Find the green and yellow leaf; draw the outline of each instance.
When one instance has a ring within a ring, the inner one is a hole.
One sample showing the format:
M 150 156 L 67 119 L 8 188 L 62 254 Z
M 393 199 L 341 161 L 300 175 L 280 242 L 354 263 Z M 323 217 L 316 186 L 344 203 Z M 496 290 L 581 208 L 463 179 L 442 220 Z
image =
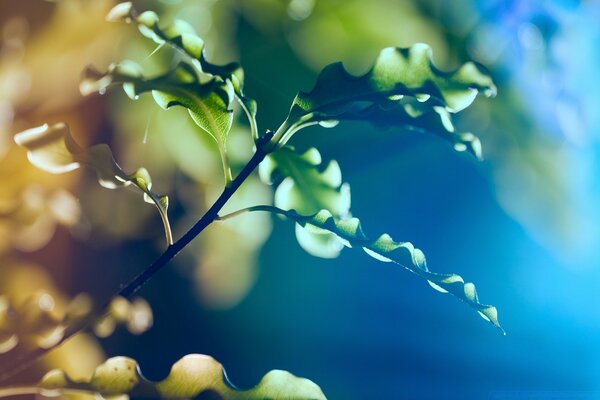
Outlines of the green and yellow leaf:
M 235 96 L 247 115 L 253 133 L 257 135 L 256 122 L 256 102 L 244 95 L 244 72 L 241 66 L 234 62 L 224 65 L 217 65 L 209 62 L 204 55 L 204 40 L 197 35 L 193 27 L 188 23 L 180 19 L 175 19 L 170 24 L 160 27 L 160 19 L 154 11 L 146 11 L 139 13 L 134 9 L 131 2 L 120 3 L 112 9 L 107 16 L 108 21 L 123 21 L 136 23 L 139 30 L 143 35 L 156 43 L 160 46 L 167 45 L 179 52 L 183 57 L 183 61 L 192 66 L 197 76 L 206 75 L 212 77 L 217 77 L 224 83 L 230 83 L 234 90 Z
M 81 92 L 85 95 L 97 91 L 102 93 L 109 85 L 122 85 L 125 92 L 130 98 L 135 99 L 142 94 L 150 92 L 156 102 L 161 108 L 166 109 L 175 106 L 181 106 L 187 109 L 190 115 L 197 125 L 213 137 L 221 150 L 225 149 L 227 137 L 232 125 L 233 117 L 233 112 L 230 108 L 233 97 L 233 85 L 229 82 L 225 82 L 213 79 L 205 83 L 200 83 L 192 70 L 185 64 L 181 64 L 172 70 L 162 75 L 152 78 L 147 78 L 142 75 L 141 68 L 133 62 L 126 61 L 121 63 L 111 65 L 106 73 L 100 73 L 92 68 L 88 68 L 80 85 Z
M 130 398 L 161 399 L 187 399 L 208 396 L 212 399 L 227 400 L 325 400 L 326 398 L 318 385 L 307 379 L 297 377 L 288 372 L 280 370 L 272 370 L 265 375 L 256 386 L 247 390 L 237 389 L 228 379 L 222 365 L 210 356 L 195 354 L 191 354 L 183 357 L 173 365 L 169 374 L 164 380 L 156 382 L 148 380 L 143 376 L 136 361 L 127 357 L 114 357 L 97 367 L 90 379 L 74 381 L 64 371 L 56 369 L 48 372 L 36 386 L 16 388 L 18 387 L 0 389 L 0 396 L 16 393 L 38 393 L 45 396 L 52 397 L 78 393 L 90 393 L 97 394 L 105 398 L 124 395 Z
M 168 244 L 172 244 L 172 235 L 167 215 L 168 203 L 168 197 L 155 194 L 152 190 L 152 181 L 148 172 L 145 168 L 141 168 L 131 175 L 126 174 L 115 161 L 109 147 L 105 144 L 100 144 L 84 149 L 75 142 L 67 125 L 63 123 L 58 123 L 51 126 L 46 124 L 39 127 L 29 129 L 17 134 L 14 139 L 17 144 L 27 149 L 27 156 L 31 163 L 41 169 L 51 173 L 64 173 L 84 166 L 90 168 L 96 172 L 100 184 L 104 187 L 111 189 L 133 185 L 140 189 L 144 194 L 144 201 L 156 205 L 163 223 L 166 237 Z

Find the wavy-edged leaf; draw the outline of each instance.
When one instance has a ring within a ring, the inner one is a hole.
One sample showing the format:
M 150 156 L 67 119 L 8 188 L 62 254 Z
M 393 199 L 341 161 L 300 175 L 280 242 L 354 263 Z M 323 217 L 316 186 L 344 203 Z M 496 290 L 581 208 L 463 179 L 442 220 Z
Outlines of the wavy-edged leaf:
M 230 82 L 233 88 L 237 99 L 247 115 L 252 131 L 256 136 L 256 102 L 245 95 L 243 90 L 244 82 L 244 72 L 240 64 L 234 62 L 224 65 L 217 65 L 209 62 L 204 56 L 204 40 L 197 35 L 193 27 L 185 21 L 176 18 L 168 25 L 161 27 L 159 16 L 153 11 L 146 11 L 139 13 L 134 9 L 131 2 L 120 3 L 112 9 L 107 16 L 107 21 L 123 21 L 136 23 L 140 32 L 160 46 L 168 45 L 178 51 L 194 69 L 196 74 L 201 75 L 205 74 L 220 78 L 224 82 Z
M 382 262 L 392 262 L 402 266 L 427 281 L 435 289 L 443 293 L 449 293 L 462 300 L 478 311 L 482 317 L 504 332 L 500 326 L 496 310 L 495 306 L 480 304 L 474 283 L 465 282 L 461 276 L 454 274 L 443 274 L 431 272 L 427 266 L 425 257 L 422 251 L 408 242 L 396 242 L 387 234 L 383 234 L 373 240 L 363 233 L 360 222 L 357 218 L 335 219 L 328 210 L 322 210 L 312 216 L 303 216 L 293 211 L 278 210 L 277 212 L 284 215 L 310 231 L 321 232 L 329 232 L 336 235 L 340 243 L 347 247 L 356 248 L 361 248 L 369 255 Z
M 294 210 L 301 215 L 311 215 L 323 209 L 327 209 L 337 218 L 345 218 L 349 216 L 351 202 L 350 187 L 348 183 L 343 183 L 340 167 L 336 161 L 332 159 L 328 164 L 323 164 L 321 155 L 316 148 L 311 148 L 303 153 L 299 153 L 289 146 L 285 146 L 269 154 L 259 166 L 259 174 L 264 183 L 275 185 L 274 203 L 276 207 L 287 210 Z M 296 234 L 299 244 L 307 251 L 313 255 L 324 258 L 334 258 L 338 256 L 341 248 L 337 239 L 331 233 L 310 232 L 301 227 L 297 227 Z
M 387 104 L 374 104 L 359 111 L 344 114 L 340 119 L 349 120 L 367 120 L 377 126 L 396 128 L 433 134 L 449 142 L 457 152 L 465 151 L 473 155 L 478 159 L 482 160 L 482 149 L 480 139 L 471 132 L 458 132 L 452 121 L 452 115 L 443 106 L 434 106 L 416 101 L 409 101 L 405 99 L 398 101 L 391 101 Z
M 45 124 L 39 127 L 29 129 L 17 134 L 14 139 L 17 144 L 27 149 L 27 156 L 31 163 L 41 169 L 51 173 L 64 173 L 85 166 L 91 168 L 96 172 L 100 184 L 104 187 L 111 189 L 128 186 L 132 184 L 140 189 L 144 194 L 144 200 L 156 206 L 163 222 L 167 243 L 172 244 L 172 236 L 167 214 L 168 204 L 168 197 L 155 194 L 152 190 L 152 181 L 148 172 L 145 168 L 141 168 L 131 175 L 126 174 L 115 161 L 109 147 L 105 144 L 100 144 L 84 149 L 75 142 L 67 125 L 63 123 L 58 123 L 51 126 Z
M 127 357 L 114 357 L 97 367 L 92 377 L 84 381 L 74 381 L 62 370 L 53 370 L 47 373 L 31 391 L 50 397 L 60 396 L 64 394 L 85 392 L 98 394 L 105 398 L 127 394 L 130 398 L 175 399 L 196 398 L 203 395 L 222 400 L 322 400 L 326 399 L 319 386 L 307 379 L 297 377 L 288 372 L 280 370 L 272 370 L 265 375 L 255 387 L 247 390 L 240 390 L 230 383 L 221 364 L 208 355 L 192 354 L 183 357 L 173 365 L 169 374 L 164 380 L 157 382 L 147 380 L 142 374 L 136 361 Z M 9 394 L 11 388 L 1 389 Z
M 275 194 L 275 206 L 287 210 L 295 209 L 300 215 L 311 215 L 322 209 L 328 209 L 333 215 L 344 218 L 348 215 L 350 208 L 350 186 L 346 183 L 342 183 L 341 169 L 336 161 L 332 159 L 328 164 L 323 164 L 320 152 L 315 148 L 311 148 L 303 153 L 297 152 L 293 147 L 284 146 L 266 157 L 259 167 L 259 173 L 263 182 L 277 186 Z
M 110 65 L 106 73 L 101 73 L 92 68 L 87 68 L 79 88 L 84 95 L 97 91 L 102 93 L 110 85 L 121 85 L 128 96 L 133 99 L 144 93 L 150 92 L 158 105 L 163 109 L 167 109 L 173 106 L 181 106 L 187 109 L 195 123 L 214 138 L 220 149 L 224 151 L 228 134 L 232 126 L 233 114 L 231 107 L 233 96 L 233 85 L 229 82 L 225 82 L 213 79 L 205 83 L 200 83 L 192 70 L 185 64 L 181 64 L 167 73 L 151 78 L 147 78 L 142 75 L 141 69 L 136 63 L 129 61 Z
M 385 105 L 391 102 L 399 101 L 407 95 L 421 102 L 427 102 L 429 107 L 440 107 L 450 112 L 458 112 L 469 106 L 480 91 L 486 96 L 495 96 L 496 88 L 491 79 L 476 64 L 469 62 L 452 72 L 442 72 L 433 65 L 430 46 L 423 44 L 416 44 L 409 48 L 387 48 L 381 51 L 370 71 L 361 76 L 354 76 L 347 72 L 341 63 L 334 63 L 324 68 L 319 75 L 313 89 L 309 92 L 300 91 L 294 100 L 284 127 L 284 132 L 276 140 L 283 139 L 279 144 L 283 144 L 295 131 L 304 126 L 316 123 L 329 122 L 352 117 L 354 113 L 363 111 L 373 105 Z

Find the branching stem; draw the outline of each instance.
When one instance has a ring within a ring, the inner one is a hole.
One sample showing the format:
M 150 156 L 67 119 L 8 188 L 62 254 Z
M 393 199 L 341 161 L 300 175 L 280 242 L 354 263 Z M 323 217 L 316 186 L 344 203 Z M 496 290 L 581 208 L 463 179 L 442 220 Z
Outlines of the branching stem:
M 167 248 L 154 262 L 111 297 L 119 296 L 130 298 L 184 248 L 210 224 L 219 218 L 218 213 L 237 190 L 263 160 L 269 151 L 265 149 L 265 144 L 272 139 L 273 133 L 269 131 L 256 142 L 256 151 L 249 161 L 236 178 L 232 180 L 230 185 L 225 186 L 222 193 L 204 215 L 178 240 Z M 100 312 L 94 313 L 74 324 L 67 327 L 62 340 L 52 347 L 45 349 L 39 348 L 28 353 L 24 353 L 16 358 L 11 365 L 7 364 L 0 366 L 0 383 L 3 383 L 29 367 L 42 356 L 60 345 L 77 333 L 89 327 L 97 318 L 105 313 L 110 300 L 110 298 Z

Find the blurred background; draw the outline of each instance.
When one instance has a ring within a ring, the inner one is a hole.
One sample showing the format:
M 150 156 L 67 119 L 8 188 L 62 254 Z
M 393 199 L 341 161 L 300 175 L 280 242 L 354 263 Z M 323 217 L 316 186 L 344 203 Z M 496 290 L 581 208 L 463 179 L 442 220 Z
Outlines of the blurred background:
M 137 337 L 120 328 L 106 340 L 81 334 L 19 379 L 30 380 L 49 367 L 62 366 L 77 376 L 87 376 L 104 357 L 125 355 L 137 358 L 147 378 L 163 379 L 172 363 L 187 353 L 207 353 L 223 363 L 233 384 L 250 388 L 270 369 L 284 369 L 317 382 L 330 399 L 502 399 L 514 393 L 584 399 L 600 398 L 600 173 L 600 81 L 596 70 L 600 62 L 600 1 L 351 0 L 159 0 L 134 2 L 139 10 L 153 9 L 166 19 L 181 18 L 191 23 L 205 40 L 208 60 L 219 63 L 240 60 L 246 72 L 246 93 L 258 101 L 259 129 L 274 129 L 281 123 L 297 90 L 309 90 L 322 66 L 341 59 L 352 73 L 366 72 L 380 48 L 425 42 L 432 46 L 435 65 L 448 71 L 471 59 L 488 67 L 499 89 L 496 99 L 479 99 L 456 120 L 459 127 L 480 135 L 485 161 L 457 152 L 437 137 L 346 122 L 333 129 L 312 128 L 292 139 L 296 148 L 318 147 L 325 159 L 337 159 L 353 193 L 352 209 L 368 233 L 388 232 L 397 240 L 412 242 L 426 253 L 431 270 L 457 273 L 477 284 L 482 302 L 496 305 L 507 336 L 502 336 L 461 302 L 432 291 L 427 284 L 401 269 L 347 249 L 335 260 L 316 259 L 303 251 L 295 240 L 293 223 L 257 214 L 209 228 L 140 292 L 153 309 L 154 327 Z M 175 237 L 184 233 L 220 193 L 223 179 L 216 144 L 194 126 L 184 109 L 161 110 L 148 95 L 133 102 L 118 88 L 102 96 L 82 97 L 77 90 L 82 69 L 90 63 L 103 71 L 111 62 L 132 58 L 150 74 L 168 67 L 169 54 L 142 38 L 133 26 L 105 22 L 104 15 L 115 3 L 106 0 L 0 1 L 0 292 L 18 302 L 41 290 L 51 293 L 59 306 L 83 291 L 99 301 L 149 264 L 164 248 L 161 222 L 153 207 L 141 205 L 138 192 L 102 189 L 87 171 L 52 176 L 32 167 L 11 139 L 18 131 L 47 122 L 67 121 L 80 144 L 108 143 L 126 172 L 143 165 L 152 173 L 155 192 L 169 194 Z M 229 145 L 235 168 L 241 166 L 251 155 L 251 139 L 242 117 L 235 123 Z M 272 191 L 253 176 L 227 208 L 271 202 Z M 0 362 L 11 362 L 9 352 Z

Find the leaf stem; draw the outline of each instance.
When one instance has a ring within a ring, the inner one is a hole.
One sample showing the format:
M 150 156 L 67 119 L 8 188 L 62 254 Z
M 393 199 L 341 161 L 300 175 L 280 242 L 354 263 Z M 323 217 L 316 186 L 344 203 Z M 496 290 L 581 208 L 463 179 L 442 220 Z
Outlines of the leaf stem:
M 258 205 L 240 209 L 235 211 L 221 216 L 217 216 L 216 220 L 220 221 L 224 221 L 230 219 L 248 212 L 254 212 L 259 211 L 270 212 L 276 214 L 287 216 L 289 212 L 274 206 L 266 205 Z
M 320 122 L 314 119 L 314 113 L 310 113 L 303 116 L 295 122 L 290 124 L 289 117 L 285 120 L 275 133 L 267 148 L 268 152 L 271 152 L 280 147 L 286 144 L 287 141 L 299 130 L 305 128 L 309 126 L 318 124 Z
M 229 161 L 226 145 L 224 142 L 223 144 L 219 146 L 219 151 L 221 155 L 222 165 L 224 173 L 225 183 L 225 187 L 229 187 L 232 185 L 233 181 L 232 173 Z
M 210 224 L 219 218 L 218 213 L 237 190 L 263 160 L 268 153 L 265 144 L 269 143 L 274 134 L 270 131 L 256 143 L 256 151 L 246 165 L 232 181 L 229 186 L 225 186 L 222 193 L 208 210 L 181 238 L 171 245 L 148 267 L 130 281 L 111 297 L 119 296 L 130 298 L 184 248 Z M 0 383 L 5 382 L 30 366 L 42 356 L 57 347 L 76 334 L 90 326 L 99 316 L 103 315 L 111 299 L 108 300 L 98 313 L 94 313 L 66 328 L 63 338 L 53 347 L 45 349 L 39 348 L 16 357 L 11 364 L 0 365 Z
M 242 98 L 241 98 L 236 94 L 235 98 L 236 98 L 242 109 L 246 115 L 250 126 L 251 134 L 254 140 L 257 141 L 259 138 L 257 123 L 255 116 L 253 114 L 247 106 Z

